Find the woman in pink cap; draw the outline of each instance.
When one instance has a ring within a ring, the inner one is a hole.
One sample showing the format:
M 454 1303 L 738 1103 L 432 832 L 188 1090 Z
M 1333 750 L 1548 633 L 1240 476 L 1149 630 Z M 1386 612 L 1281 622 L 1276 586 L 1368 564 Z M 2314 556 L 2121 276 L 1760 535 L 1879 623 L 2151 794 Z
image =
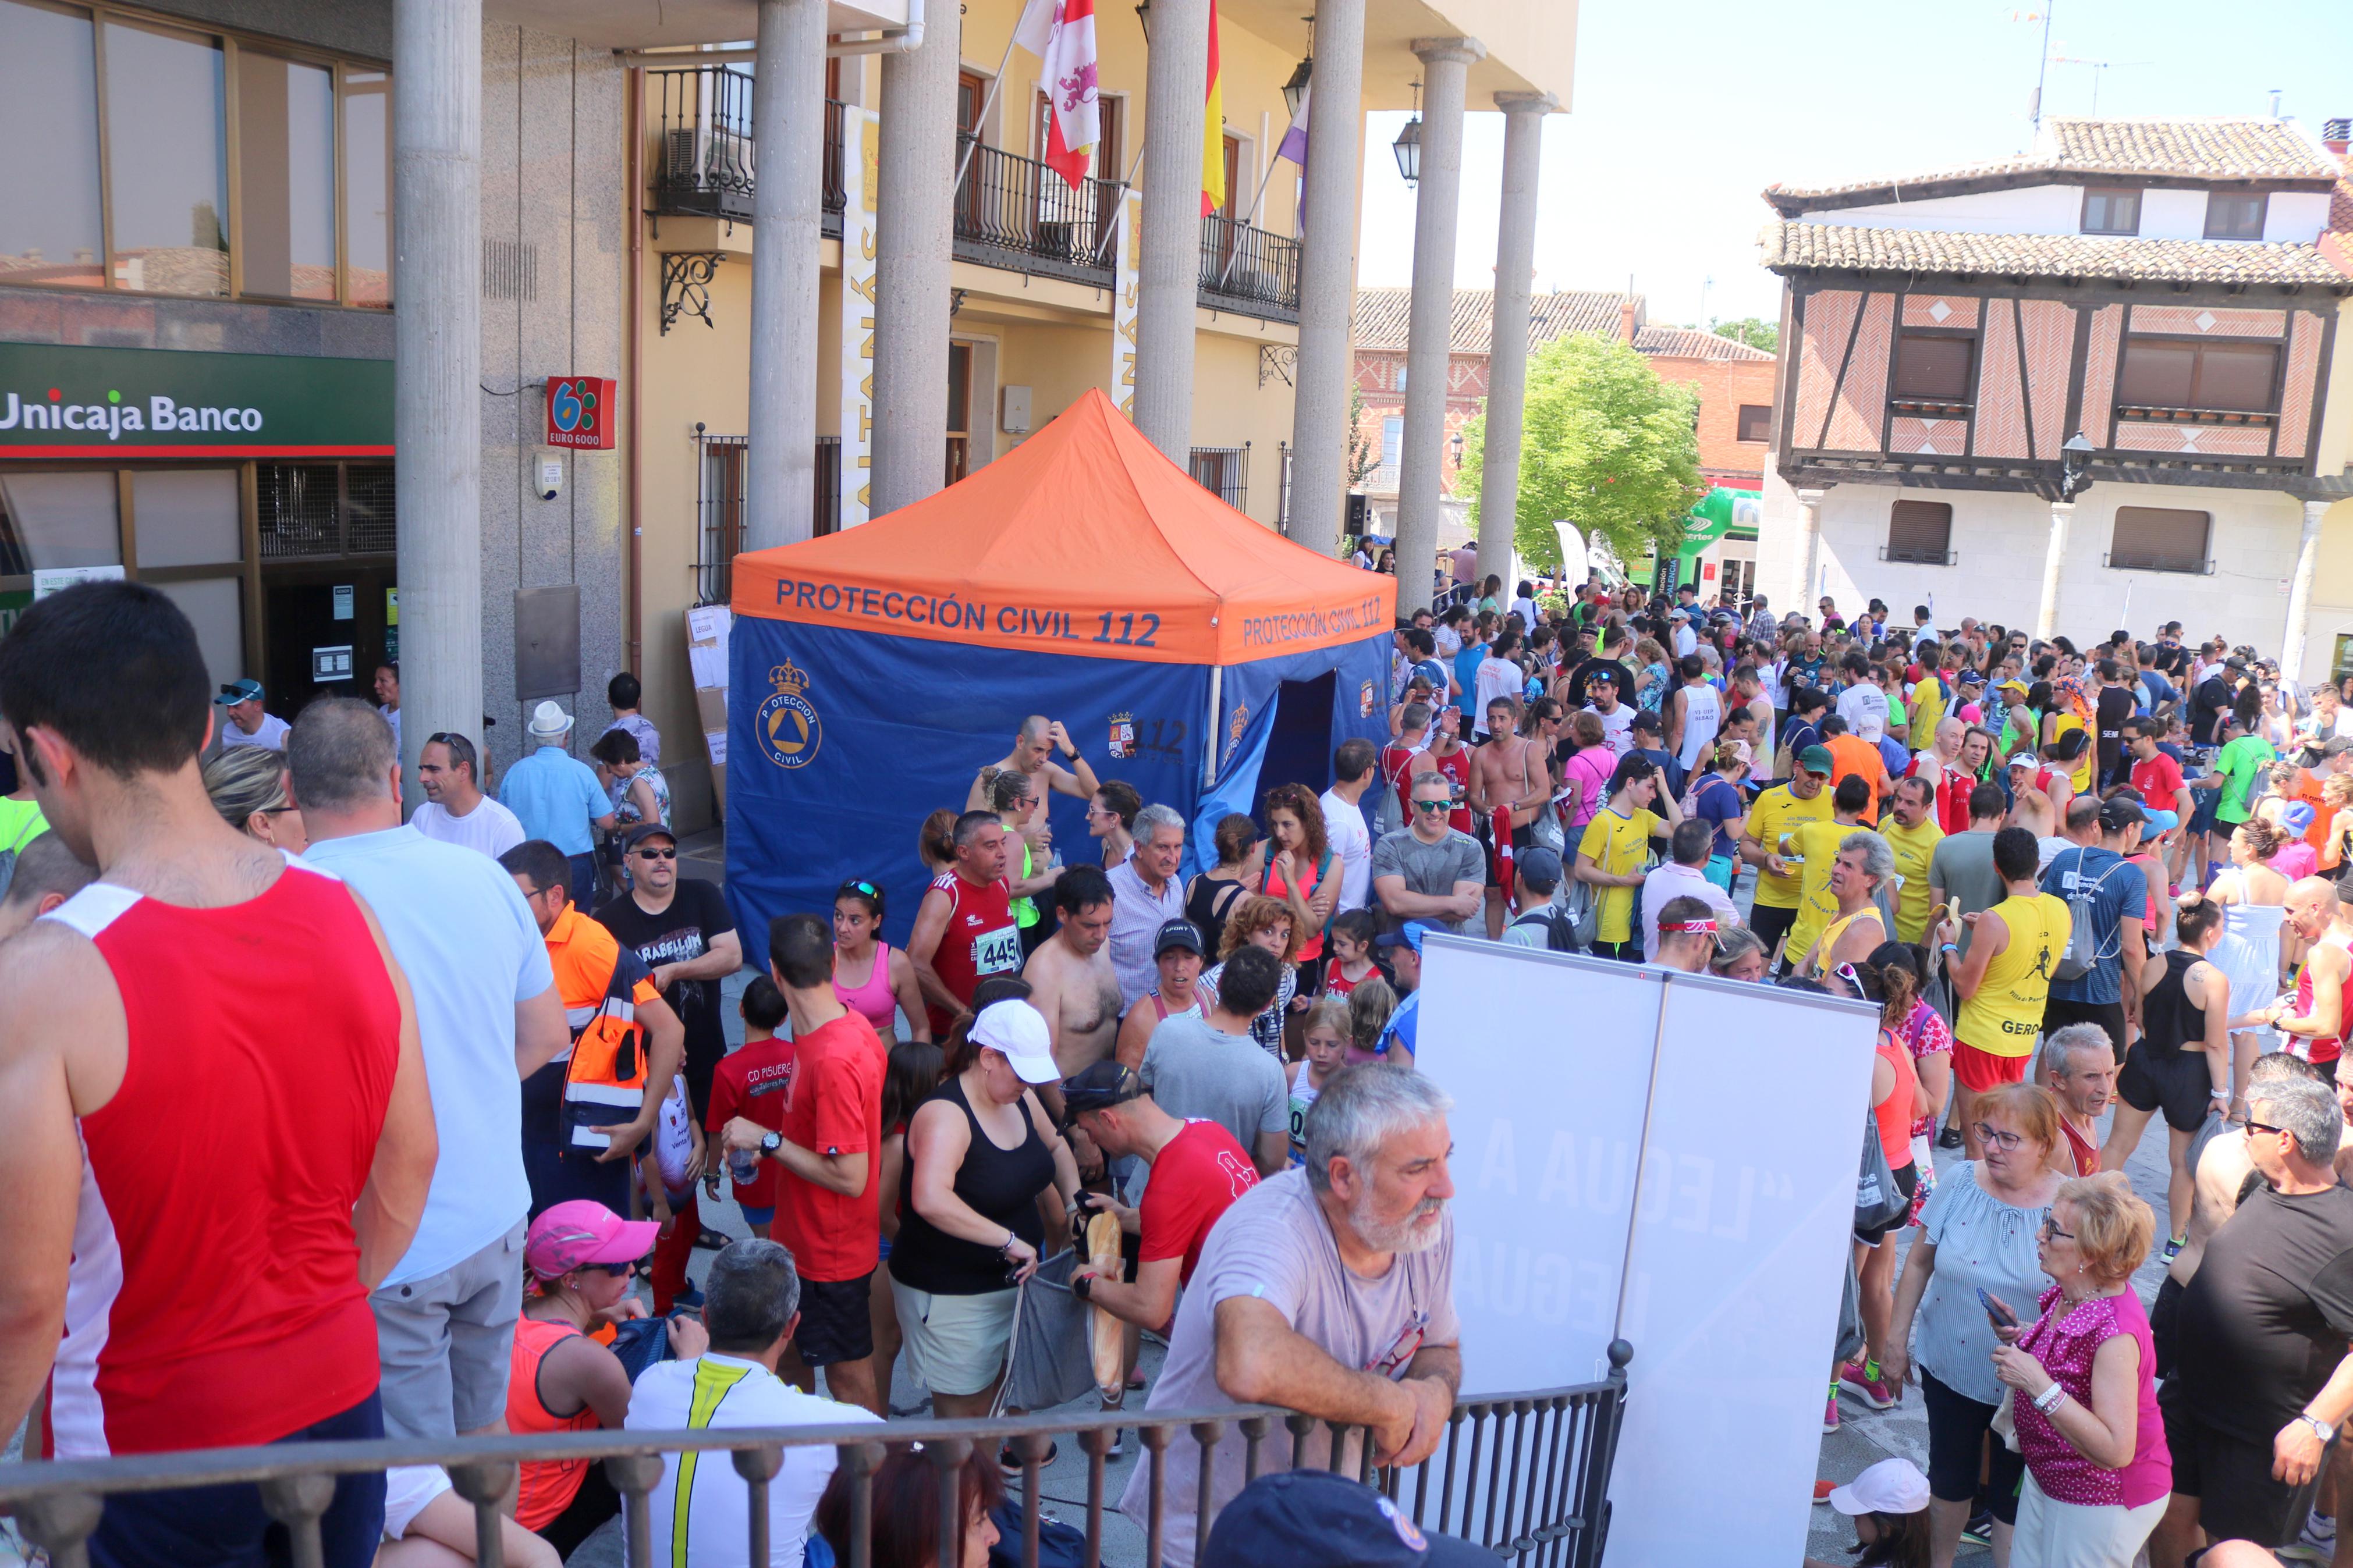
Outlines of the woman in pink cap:
M 630 1285 L 638 1262 L 652 1249 L 659 1228 L 655 1221 L 628 1222 L 594 1200 L 579 1199 L 554 1205 L 535 1217 L 529 1229 L 524 1262 L 538 1292 L 526 1302 L 515 1330 L 506 1412 L 508 1429 L 516 1435 L 621 1428 L 628 1412 L 632 1385 L 617 1356 L 588 1333 L 599 1325 L 644 1315 Z M 592 1531 L 619 1511 L 618 1499 L 601 1468 L 582 1460 L 522 1462 L 515 1519 L 568 1556 Z M 673 1317 L 668 1328 L 674 1353 L 684 1360 L 701 1354 L 708 1341 L 698 1321 Z

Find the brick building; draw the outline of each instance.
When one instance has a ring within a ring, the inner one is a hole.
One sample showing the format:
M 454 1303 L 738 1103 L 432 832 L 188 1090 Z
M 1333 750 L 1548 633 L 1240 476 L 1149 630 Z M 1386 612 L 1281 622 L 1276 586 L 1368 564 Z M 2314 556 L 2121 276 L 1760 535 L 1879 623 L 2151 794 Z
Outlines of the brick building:
M 1575 331 L 1600 333 L 1633 343 L 1664 380 L 1696 385 L 1700 392 L 1700 464 L 1707 483 L 1747 490 L 1759 488 L 1769 448 L 1776 356 L 1702 330 L 1648 325 L 1643 296 L 1612 291 L 1566 291 L 1535 295 L 1531 301 L 1530 351 Z M 1356 377 L 1361 405 L 1356 440 L 1372 467 L 1354 487 L 1366 497 L 1375 531 L 1394 534 L 1397 510 L 1398 464 L 1402 438 L 1409 289 L 1358 289 L 1355 307 Z M 1493 299 L 1490 291 L 1457 289 L 1452 297 L 1446 449 L 1441 482 L 1451 499 L 1459 461 L 1453 437 L 1485 405 Z M 1464 505 L 1448 500 L 1440 549 L 1461 543 L 1470 533 Z

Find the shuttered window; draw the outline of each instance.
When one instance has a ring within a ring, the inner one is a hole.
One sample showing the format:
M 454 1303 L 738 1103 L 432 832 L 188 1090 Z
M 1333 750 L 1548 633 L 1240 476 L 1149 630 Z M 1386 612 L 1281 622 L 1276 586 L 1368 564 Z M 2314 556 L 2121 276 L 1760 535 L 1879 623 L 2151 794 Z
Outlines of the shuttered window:
M 1898 338 L 1891 394 L 1895 399 L 1954 403 L 1965 402 L 1969 396 L 1975 340 L 1968 337 L 1905 333 Z
M 2117 568 L 2200 574 L 2206 571 L 2211 529 L 2211 513 L 2203 510 L 2121 506 L 2116 513 L 2108 565 Z
M 1942 565 L 1949 563 L 1953 507 L 1948 503 L 1900 499 L 1893 503 L 1884 558 L 1888 561 Z
M 2116 399 L 2124 407 L 2259 413 L 2274 411 L 2279 348 L 2270 343 L 2239 342 L 2200 342 L 2130 337 L 2126 342 Z

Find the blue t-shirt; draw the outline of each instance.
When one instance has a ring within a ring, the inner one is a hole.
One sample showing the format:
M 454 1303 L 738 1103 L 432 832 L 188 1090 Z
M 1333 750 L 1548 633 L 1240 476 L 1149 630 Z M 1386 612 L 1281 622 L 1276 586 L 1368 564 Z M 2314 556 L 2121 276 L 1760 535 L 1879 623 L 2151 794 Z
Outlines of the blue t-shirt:
M 613 813 L 614 807 L 594 770 L 556 745 L 543 745 L 510 765 L 501 784 L 499 801 L 516 816 L 528 837 L 545 840 L 567 856 L 588 855 L 595 846 L 590 824 Z
M 410 825 L 310 844 L 301 861 L 341 879 L 369 904 L 409 983 L 441 1150 L 416 1236 L 384 1283 L 393 1286 L 442 1272 L 497 1241 L 524 1217 L 532 1198 L 522 1156 L 522 1102 L 514 1050 L 515 1005 L 547 991 L 555 983 L 544 942 L 511 874 L 477 850 L 429 839 Z
M 1643 757 L 1659 768 L 1669 794 L 1681 796 L 1684 783 L 1684 771 L 1672 753 L 1656 748 L 1630 747 L 1626 755 Z
M 1476 678 L 1479 668 L 1488 656 L 1483 645 L 1467 644 L 1454 658 L 1455 678 L 1461 689 L 1455 703 L 1467 720 L 1473 716 L 1476 699 Z
M 2143 696 L 2137 711 L 2145 715 L 2153 711 L 2156 706 L 2168 702 L 2179 702 L 2181 694 L 2163 674 L 2152 669 L 2140 672 L 2139 682 Z
M 2122 944 L 2119 922 L 2127 918 L 2146 920 L 2148 893 L 2144 871 L 2114 851 L 2099 847 L 2072 846 L 2059 852 L 2041 879 L 2042 890 L 2073 904 L 2072 895 L 2088 892 L 2096 961 L 2085 974 L 2073 980 L 2052 980 L 2049 994 L 2055 999 L 2088 1004 L 2108 1004 L 2121 1001 Z
M 1746 805 L 1739 790 L 1721 774 L 1708 776 L 1701 783 L 1692 804 L 1691 816 L 1709 821 L 1715 829 L 1712 852 L 1715 856 L 1737 858 L 1737 846 L 1725 828 L 1725 824 L 1745 815 Z
M 1392 1013 L 1374 1047 L 1376 1054 L 1385 1058 L 1392 1041 L 1401 1043 L 1406 1050 L 1414 1056 L 1418 1067 L 1420 1061 L 1417 1040 L 1419 992 L 1416 991 L 1406 996 Z
M 1444 661 L 1436 657 L 1413 663 L 1409 668 L 1407 678 L 1409 686 L 1416 675 L 1428 679 L 1431 686 L 1433 704 L 1443 706 L 1450 679 Z

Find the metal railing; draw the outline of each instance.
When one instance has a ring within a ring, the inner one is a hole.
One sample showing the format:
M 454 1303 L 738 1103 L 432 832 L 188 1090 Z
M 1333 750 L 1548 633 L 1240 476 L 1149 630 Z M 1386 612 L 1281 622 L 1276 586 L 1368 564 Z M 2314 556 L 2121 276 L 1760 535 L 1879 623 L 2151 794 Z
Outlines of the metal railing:
M 702 216 L 746 222 L 753 216 L 756 165 L 752 73 L 735 67 L 720 65 L 649 71 L 657 144 L 650 163 L 652 210 L 658 215 Z M 822 201 L 826 232 L 838 237 L 846 198 L 841 172 L 844 104 L 828 99 L 823 109 Z
M 321 1520 L 335 1497 L 335 1477 L 439 1464 L 477 1516 L 477 1561 L 485 1568 L 503 1568 L 501 1507 L 522 1461 L 600 1459 L 622 1505 L 628 1568 L 652 1568 L 655 1560 L 648 1495 L 665 1475 L 664 1453 L 726 1451 L 747 1487 L 749 1562 L 771 1561 L 768 1488 L 790 1449 L 831 1447 L 848 1478 L 853 1539 L 834 1544 L 843 1568 L 871 1568 L 871 1545 L 857 1522 L 871 1520 L 871 1477 L 891 1446 L 918 1442 L 941 1479 L 943 1522 L 958 1520 L 959 1470 L 975 1445 L 1010 1441 L 1020 1458 L 1020 1543 L 1006 1542 L 1026 1568 L 1040 1563 L 1041 1466 L 1053 1437 L 1072 1435 L 1086 1458 L 1085 1563 L 1093 1568 L 1103 1561 L 1107 1452 L 1118 1427 L 1135 1426 L 1150 1477 L 1144 1563 L 1155 1568 L 1163 1555 L 1170 1440 L 1181 1430 L 1200 1444 L 1195 1541 L 1207 1542 L 1212 1516 L 1211 1467 L 1217 1447 L 1238 1436 L 1250 1479 L 1287 1445 L 1292 1468 L 1341 1468 L 1378 1487 L 1420 1528 L 1464 1537 L 1525 1568 L 1599 1568 L 1609 1528 L 1608 1486 L 1622 1415 L 1631 1350 L 1622 1340 L 1609 1347 L 1612 1372 L 1599 1383 L 1458 1401 L 1438 1453 L 1410 1470 L 1374 1468 L 1369 1430 L 1261 1405 L 1160 1413 L 1114 1411 L 1080 1415 L 643 1433 L 586 1432 L 442 1441 L 322 1442 L 0 1466 L 0 1506 L 58 1568 L 85 1568 L 108 1495 L 239 1483 L 259 1485 L 266 1510 L 288 1530 L 293 1563 L 322 1562 Z M 1318 1447 L 1338 1465 L 1314 1466 Z
M 699 604 L 727 604 L 731 600 L 733 559 L 744 548 L 748 436 L 712 434 L 697 426 L 696 440 L 698 557 L 693 563 Z M 821 536 L 839 531 L 841 508 L 840 437 L 819 437 L 814 453 L 813 535 Z
M 1238 510 L 1246 510 L 1250 443 L 1236 447 L 1190 448 L 1188 470 L 1196 481 Z
M 959 135 L 958 155 L 966 160 L 954 202 L 954 252 L 961 259 L 1095 284 L 1109 284 L 1114 265 L 1110 240 L 1124 184 L 1086 177 L 1075 190 L 1048 165 Z
M 1271 320 L 1297 321 L 1299 299 L 1301 247 L 1296 239 L 1276 235 L 1246 223 L 1214 215 L 1201 219 L 1199 292 L 1201 305 Z

